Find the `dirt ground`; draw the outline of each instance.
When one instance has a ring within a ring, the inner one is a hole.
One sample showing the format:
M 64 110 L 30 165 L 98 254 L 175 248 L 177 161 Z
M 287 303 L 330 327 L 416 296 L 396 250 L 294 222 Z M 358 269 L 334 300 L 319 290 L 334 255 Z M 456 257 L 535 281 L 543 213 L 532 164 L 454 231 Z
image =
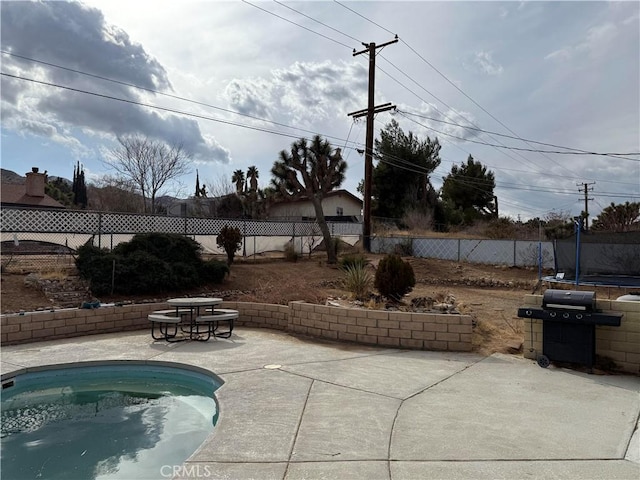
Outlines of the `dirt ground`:
M 517 308 L 522 302 L 524 294 L 531 293 L 537 282 L 537 270 L 490 266 L 430 259 L 407 258 L 414 268 L 417 285 L 404 301 L 408 304 L 415 297 L 442 298 L 447 295 L 454 295 L 459 312 L 473 316 L 476 321 L 474 332 L 475 351 L 484 354 L 499 352 L 508 353 L 523 340 L 523 322 L 516 317 Z M 186 292 L 169 292 L 156 298 L 161 300 L 175 296 L 207 294 L 214 294 L 228 300 L 249 301 L 283 304 L 293 300 L 302 300 L 314 303 L 325 304 L 328 298 L 348 300 L 349 294 L 341 285 L 343 274 L 338 267 L 326 265 L 324 254 L 319 254 L 310 259 L 304 258 L 295 263 L 287 262 L 280 258 L 240 259 L 232 265 L 230 275 L 223 284 Z M 1 313 L 34 310 L 53 307 L 53 303 L 43 292 L 25 282 L 28 272 L 23 270 L 17 273 L 1 273 Z M 107 297 L 99 298 L 104 303 L 119 301 L 148 301 L 150 296 L 121 297 Z M 368 255 L 372 265 L 376 265 L 382 256 Z M 50 272 L 41 275 L 57 275 Z

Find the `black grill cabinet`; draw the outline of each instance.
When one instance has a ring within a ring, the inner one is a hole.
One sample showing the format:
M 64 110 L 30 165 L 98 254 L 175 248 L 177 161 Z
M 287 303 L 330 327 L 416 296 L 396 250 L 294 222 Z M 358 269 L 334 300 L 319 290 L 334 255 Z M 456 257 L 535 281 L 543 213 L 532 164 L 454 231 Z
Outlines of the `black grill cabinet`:
M 543 353 L 537 357 L 537 361 L 540 366 L 546 368 L 552 361 L 582 364 L 592 370 L 595 359 L 595 325 L 620 326 L 622 314 L 617 312 L 604 312 L 596 310 L 596 292 L 559 290 L 549 289 L 544 292 L 542 307 L 522 307 L 518 309 L 518 317 L 533 319 L 539 319 L 543 321 Z

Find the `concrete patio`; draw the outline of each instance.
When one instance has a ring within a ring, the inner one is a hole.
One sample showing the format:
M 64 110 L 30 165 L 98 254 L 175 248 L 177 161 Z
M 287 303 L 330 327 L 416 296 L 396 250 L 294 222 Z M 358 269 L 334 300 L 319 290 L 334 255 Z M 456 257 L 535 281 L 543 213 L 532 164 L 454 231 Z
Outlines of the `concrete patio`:
M 542 369 L 530 360 L 498 354 L 486 358 L 473 354 L 398 350 L 314 340 L 269 330 L 240 327 L 230 339 L 170 344 L 152 341 L 148 331 L 101 335 L 2 347 L 2 374 L 34 366 L 94 360 L 132 359 L 176 362 L 204 367 L 220 376 L 225 383 L 217 392 L 221 417 L 212 435 L 187 461 L 182 478 L 269 479 L 477 479 L 492 478 L 640 479 L 640 377 L 586 374 L 559 368 Z

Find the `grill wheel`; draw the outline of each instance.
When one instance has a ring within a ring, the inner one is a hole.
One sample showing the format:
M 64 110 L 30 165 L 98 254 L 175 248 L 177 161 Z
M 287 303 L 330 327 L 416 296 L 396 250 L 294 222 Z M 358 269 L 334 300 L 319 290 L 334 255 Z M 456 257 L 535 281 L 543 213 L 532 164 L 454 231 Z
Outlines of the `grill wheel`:
M 550 359 L 545 355 L 539 355 L 536 360 L 538 365 L 543 368 L 547 368 L 550 364 Z

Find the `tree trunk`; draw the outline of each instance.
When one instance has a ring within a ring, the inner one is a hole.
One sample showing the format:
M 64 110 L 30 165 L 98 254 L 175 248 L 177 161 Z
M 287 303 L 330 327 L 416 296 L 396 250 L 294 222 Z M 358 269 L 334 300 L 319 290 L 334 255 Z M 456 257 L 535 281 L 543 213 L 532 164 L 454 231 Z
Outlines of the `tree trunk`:
M 327 253 L 327 260 L 328 264 L 337 264 L 337 259 L 336 250 L 333 244 L 333 240 L 323 213 L 322 204 L 322 199 L 312 195 L 311 198 L 316 214 L 316 220 L 322 233 L 323 238 Z

